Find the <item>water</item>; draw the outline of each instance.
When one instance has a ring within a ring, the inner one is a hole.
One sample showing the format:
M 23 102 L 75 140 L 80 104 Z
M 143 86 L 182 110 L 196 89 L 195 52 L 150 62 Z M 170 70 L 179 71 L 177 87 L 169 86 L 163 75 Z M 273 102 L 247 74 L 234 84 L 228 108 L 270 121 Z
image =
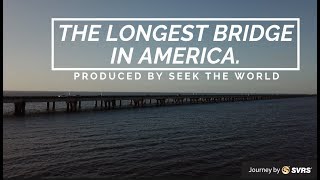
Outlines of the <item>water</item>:
M 306 97 L 304 98 L 295 98 L 257 101 L 191 105 L 137 109 L 127 109 L 105 112 L 86 112 L 70 114 L 65 113 L 47 114 L 34 114 L 23 117 L 5 117 L 3 121 L 3 178 L 19 177 L 105 177 L 126 178 L 161 177 L 181 175 L 190 176 L 240 176 L 242 162 L 250 161 L 313 160 L 317 159 L 316 134 L 317 114 L 316 110 L 317 104 L 315 97 Z

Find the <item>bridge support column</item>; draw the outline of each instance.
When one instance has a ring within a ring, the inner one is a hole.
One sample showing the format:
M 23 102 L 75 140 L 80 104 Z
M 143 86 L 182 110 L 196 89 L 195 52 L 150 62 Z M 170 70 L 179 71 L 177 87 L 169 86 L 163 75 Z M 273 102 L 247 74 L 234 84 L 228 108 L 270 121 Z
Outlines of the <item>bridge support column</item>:
M 72 104 L 73 104 L 72 108 L 73 106 L 73 111 L 76 112 L 77 110 L 77 101 L 73 101 Z
M 74 106 L 73 102 L 70 102 L 70 112 L 73 112 L 74 108 Z
M 67 107 L 67 112 L 71 111 L 70 110 L 70 106 L 69 108 L 70 105 L 69 104 L 71 103 L 67 102 L 66 101 Z
M 50 105 L 48 101 L 47 104 L 47 111 L 49 111 Z
M 109 108 L 108 107 L 108 101 L 105 100 L 104 103 L 105 109 Z
M 81 108 L 81 101 L 79 101 L 79 106 L 78 104 L 79 111 Z
M 15 115 L 24 115 L 25 113 L 25 107 L 26 103 L 24 102 L 16 102 L 15 104 L 14 102 L 15 108 L 14 116 Z
M 55 108 L 55 101 L 53 101 L 52 111 L 53 110 L 54 112 Z
M 113 108 L 113 100 L 109 101 L 108 102 L 108 109 L 111 109 L 111 106 L 113 110 L 114 106 Z
M 112 101 L 112 109 L 116 108 L 116 100 L 112 100 L 111 103 Z
M 165 105 L 166 103 L 166 99 L 163 99 L 162 101 L 162 105 Z
M 70 104 L 70 112 L 73 112 L 74 108 L 74 103 L 72 102 L 68 103 Z

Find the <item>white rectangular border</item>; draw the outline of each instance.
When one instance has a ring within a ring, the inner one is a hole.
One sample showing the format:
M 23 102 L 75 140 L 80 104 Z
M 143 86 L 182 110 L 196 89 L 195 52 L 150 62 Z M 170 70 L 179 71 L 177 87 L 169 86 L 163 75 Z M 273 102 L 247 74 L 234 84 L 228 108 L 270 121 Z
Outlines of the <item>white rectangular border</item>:
M 51 18 L 51 70 L 54 71 L 299 71 L 300 69 L 300 18 Z M 297 23 L 297 68 L 55 68 L 54 65 L 54 21 L 296 21 Z

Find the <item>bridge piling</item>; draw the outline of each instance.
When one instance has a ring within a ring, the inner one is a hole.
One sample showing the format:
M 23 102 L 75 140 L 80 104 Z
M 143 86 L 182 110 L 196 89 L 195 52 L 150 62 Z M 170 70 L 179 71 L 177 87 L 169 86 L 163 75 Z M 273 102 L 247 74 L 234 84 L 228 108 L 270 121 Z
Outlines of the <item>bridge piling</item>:
M 20 116 L 20 115 L 24 115 L 25 113 L 25 108 L 26 102 L 22 101 L 24 102 L 18 102 L 14 103 L 15 106 L 15 110 L 14 114 Z
M 67 106 L 67 111 L 68 113 L 70 109 L 69 108 L 69 102 L 66 102 Z
M 107 109 L 108 107 L 108 101 L 106 99 L 104 102 L 104 109 Z
M 116 100 L 112 100 L 112 109 L 115 109 L 116 105 Z

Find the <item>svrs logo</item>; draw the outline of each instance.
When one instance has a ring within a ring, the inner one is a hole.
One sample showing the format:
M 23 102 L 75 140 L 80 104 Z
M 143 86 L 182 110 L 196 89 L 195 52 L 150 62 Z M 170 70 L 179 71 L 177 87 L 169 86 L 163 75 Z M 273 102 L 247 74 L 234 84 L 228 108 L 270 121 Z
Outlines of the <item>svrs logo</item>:
M 289 174 L 290 172 L 290 166 L 283 166 L 282 169 L 281 169 L 283 174 Z
M 311 172 L 312 167 L 292 167 L 292 169 L 291 173 L 300 174 L 310 174 Z

